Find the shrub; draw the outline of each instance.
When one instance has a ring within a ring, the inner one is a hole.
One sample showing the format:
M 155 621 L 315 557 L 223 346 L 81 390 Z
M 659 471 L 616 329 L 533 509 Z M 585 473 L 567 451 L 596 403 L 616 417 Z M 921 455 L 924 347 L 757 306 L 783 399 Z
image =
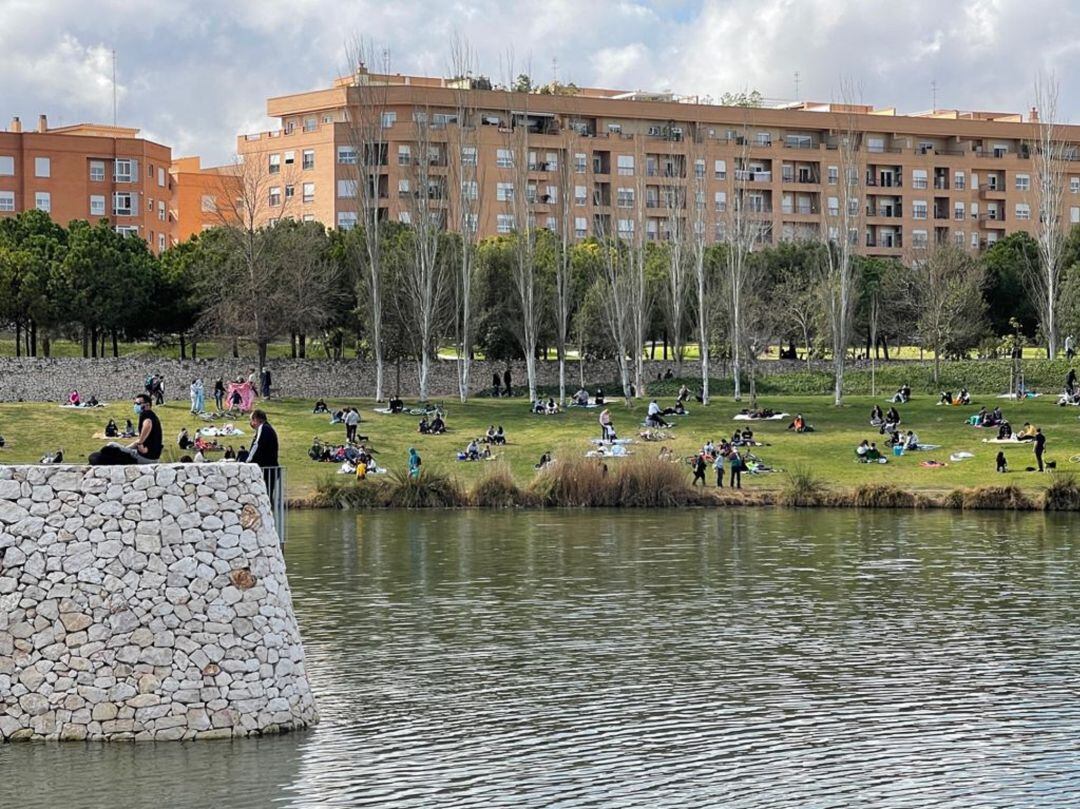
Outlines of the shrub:
M 913 493 L 903 490 L 892 484 L 868 483 L 856 487 L 850 494 L 850 504 L 858 507 L 879 508 L 909 508 L 916 505 L 916 498 Z
M 1035 503 L 1025 492 L 1015 485 L 1005 486 L 987 486 L 958 490 L 960 505 L 963 510 L 984 509 L 1013 510 L 1031 510 L 1035 508 Z M 958 492 L 953 492 L 949 497 L 954 497 Z
M 824 504 L 828 496 L 828 491 L 822 479 L 815 475 L 809 467 L 797 466 L 791 470 L 784 473 L 784 479 L 778 495 L 778 503 L 785 506 L 796 507 L 816 506 Z
M 403 470 L 395 470 L 390 473 L 386 484 L 387 490 L 386 505 L 390 507 L 411 509 L 420 508 L 449 508 L 463 506 L 467 501 L 459 483 L 452 477 L 444 473 L 424 470 L 415 478 Z
M 475 506 L 485 508 L 508 508 L 518 506 L 530 505 L 535 502 L 535 497 L 518 486 L 509 470 L 504 466 L 500 465 L 475 483 L 470 494 L 470 502 Z
M 612 460 L 577 458 L 572 457 L 559 459 L 538 473 L 528 490 L 540 505 L 564 507 L 671 507 L 703 502 L 705 494 L 694 491 L 689 483 L 684 467 L 641 457 Z
M 1054 474 L 1052 482 L 1045 489 L 1043 495 L 1043 509 L 1050 511 L 1073 511 L 1080 510 L 1080 485 L 1074 475 L 1066 473 L 1067 474 Z
M 315 495 L 311 503 L 315 508 L 362 509 L 386 507 L 388 498 L 386 481 L 369 479 L 359 481 L 351 476 L 335 476 L 326 477 L 318 482 Z

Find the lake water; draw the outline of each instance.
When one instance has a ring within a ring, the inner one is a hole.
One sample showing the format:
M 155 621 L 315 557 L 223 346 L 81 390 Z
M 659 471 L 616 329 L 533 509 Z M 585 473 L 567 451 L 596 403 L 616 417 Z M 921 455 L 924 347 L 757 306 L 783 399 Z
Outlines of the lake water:
M 1069 517 L 1037 515 L 739 510 L 727 511 L 359 514 L 292 514 L 286 558 L 322 724 L 289 736 L 228 742 L 147 745 L 37 744 L 0 747 L 0 807 L 513 807 L 582 806 L 595 807 L 1003 807 L 1080 805 L 1080 566 Z

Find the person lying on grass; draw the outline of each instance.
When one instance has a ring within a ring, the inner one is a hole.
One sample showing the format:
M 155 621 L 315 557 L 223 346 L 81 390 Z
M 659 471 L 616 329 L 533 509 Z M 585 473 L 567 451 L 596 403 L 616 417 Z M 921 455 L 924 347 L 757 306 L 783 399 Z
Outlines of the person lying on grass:
M 315 404 L 312 411 L 313 414 L 328 414 L 329 410 L 327 405 L 325 401 L 320 398 Z
M 788 425 L 787 430 L 798 433 L 813 432 L 814 428 L 810 425 L 807 424 L 802 414 L 797 414 L 794 420 Z

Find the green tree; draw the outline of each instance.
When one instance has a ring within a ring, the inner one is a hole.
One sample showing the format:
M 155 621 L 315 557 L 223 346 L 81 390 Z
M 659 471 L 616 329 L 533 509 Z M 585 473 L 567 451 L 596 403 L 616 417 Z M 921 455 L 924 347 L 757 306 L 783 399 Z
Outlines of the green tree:
M 1026 334 L 1035 334 L 1039 319 L 1025 277 L 1026 267 L 1037 266 L 1039 261 L 1038 246 L 1034 239 L 1026 232 L 1018 231 L 999 240 L 982 255 L 981 261 L 986 271 L 986 285 L 984 291 L 991 331 L 999 336 L 1011 333 L 1010 319 L 1015 318 L 1019 320 Z

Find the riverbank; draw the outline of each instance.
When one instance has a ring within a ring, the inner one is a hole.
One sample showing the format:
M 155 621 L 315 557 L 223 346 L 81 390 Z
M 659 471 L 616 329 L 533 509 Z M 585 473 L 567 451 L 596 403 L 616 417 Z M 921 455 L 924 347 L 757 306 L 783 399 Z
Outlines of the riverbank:
M 997 432 L 968 426 L 965 420 L 982 406 L 1001 406 L 1014 427 L 1029 421 L 1040 426 L 1048 437 L 1046 459 L 1055 462 L 1059 473 L 1080 467 L 1069 460 L 1080 455 L 1080 422 L 1077 408 L 1057 408 L 1051 396 L 1016 402 L 978 394 L 970 407 L 938 407 L 935 397 L 917 394 L 910 403 L 898 406 L 905 429 L 915 429 L 922 442 L 938 445 L 938 449 L 889 458 L 886 464 L 856 464 L 854 448 L 863 439 L 883 442 L 883 437 L 867 423 L 872 404 L 889 407 L 884 397 L 850 397 L 843 408 L 834 408 L 829 397 L 768 395 L 758 405 L 789 414 L 802 413 L 816 431 L 799 435 L 785 430 L 790 419 L 748 423 L 761 445 L 751 450 L 771 467 L 784 470 L 808 470 L 831 492 L 854 492 L 865 486 L 888 486 L 929 499 L 945 499 L 955 490 L 1010 485 L 1036 500 L 1047 486 L 1049 476 L 1023 470 L 1036 464 L 1029 444 L 996 445 L 982 442 Z M 437 437 L 417 434 L 418 416 L 376 414 L 371 399 L 328 400 L 330 407 L 356 406 L 363 416 L 359 432 L 377 452 L 378 463 L 390 472 L 359 484 L 350 476 L 335 474 L 340 464 L 314 462 L 306 455 L 314 437 L 336 441 L 344 440 L 344 427 L 329 424 L 328 416 L 311 414 L 312 401 L 272 400 L 263 404 L 280 435 L 289 498 L 315 505 L 320 487 L 381 488 L 393 473 L 404 471 L 409 446 L 419 449 L 427 473 L 448 477 L 467 493 L 497 472 L 525 491 L 539 475 L 533 465 L 548 451 L 559 461 L 582 460 L 599 433 L 597 409 L 574 410 L 554 416 L 533 415 L 525 399 L 481 399 L 462 404 L 445 400 L 448 433 Z M 0 453 L 0 464 L 37 462 L 43 454 L 63 447 L 67 461 L 78 463 L 105 441 L 99 437 L 107 420 L 132 418 L 130 400 L 84 412 L 41 403 L 0 404 L 0 433 L 7 441 Z M 648 401 L 641 401 L 628 411 L 620 402 L 610 407 L 619 434 L 636 440 L 627 447 L 630 457 L 605 459 L 609 472 L 640 458 L 653 468 L 670 467 L 688 485 L 691 469 L 680 460 L 695 453 L 707 439 L 717 441 L 748 424 L 732 419 L 743 405 L 724 399 L 716 399 L 706 408 L 691 401 L 688 416 L 674 417 L 668 440 L 643 443 L 638 435 Z M 509 438 L 508 446 L 496 448 L 494 461 L 458 462 L 455 454 L 492 425 L 501 425 Z M 181 426 L 193 431 L 202 424 L 179 402 L 157 408 L 167 436 L 166 459 L 176 461 L 181 455 L 174 439 Z M 742 501 L 772 502 L 778 497 L 787 479 L 782 471 L 744 476 Z M 243 417 L 233 420 L 245 435 L 218 440 L 237 449 L 250 443 L 251 431 Z M 997 450 L 1004 450 L 1011 471 L 1004 476 L 994 472 Z M 661 447 L 667 447 L 679 463 L 663 465 L 658 459 Z M 972 458 L 954 463 L 949 458 L 957 452 L 971 452 Z M 707 488 L 713 493 L 715 479 L 710 468 Z M 923 467 L 923 461 L 938 461 L 943 466 Z M 671 396 L 659 399 L 662 405 L 671 405 Z

